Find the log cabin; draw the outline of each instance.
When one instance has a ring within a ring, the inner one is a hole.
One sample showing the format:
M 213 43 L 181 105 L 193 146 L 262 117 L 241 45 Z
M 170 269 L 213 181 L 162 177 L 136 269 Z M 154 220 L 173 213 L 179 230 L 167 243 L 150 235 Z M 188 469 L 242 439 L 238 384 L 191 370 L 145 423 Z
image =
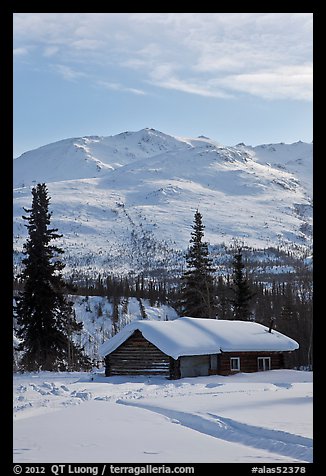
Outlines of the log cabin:
M 277 331 L 255 322 L 230 320 L 220 320 L 200 318 L 184 317 L 171 321 L 138 320 L 126 325 L 123 329 L 110 339 L 102 344 L 99 350 L 105 362 L 105 376 L 126 375 L 159 375 L 171 379 L 211 375 L 228 375 L 240 372 L 254 372 L 286 368 L 287 354 L 296 350 L 299 346 L 297 342 Z

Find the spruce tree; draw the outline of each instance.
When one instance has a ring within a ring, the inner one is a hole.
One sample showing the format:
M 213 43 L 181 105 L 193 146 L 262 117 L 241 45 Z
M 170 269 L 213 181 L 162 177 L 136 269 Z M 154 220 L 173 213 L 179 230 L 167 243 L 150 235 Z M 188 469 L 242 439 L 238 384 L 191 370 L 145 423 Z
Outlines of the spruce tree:
M 217 300 L 217 313 L 218 319 L 227 320 L 231 318 L 232 312 L 230 302 L 230 295 L 229 276 L 227 276 L 226 280 L 221 276 L 219 276 L 217 282 L 216 290 Z
M 206 318 L 216 318 L 216 301 L 215 297 L 213 272 L 215 271 L 212 265 L 212 261 L 209 256 L 208 243 L 203 241 L 204 233 L 204 227 L 201 213 L 197 210 L 194 217 L 193 231 L 191 233 L 190 245 L 186 256 L 187 268 L 182 277 L 182 284 L 181 291 L 182 297 L 181 301 L 182 309 L 182 315 L 191 317 Z
M 233 313 L 234 319 L 239 320 L 251 320 L 250 303 L 252 299 L 255 294 L 252 290 L 248 279 L 244 270 L 245 266 L 243 262 L 242 255 L 242 249 L 238 248 L 234 256 L 233 263 L 233 274 L 232 279 L 233 283 L 231 287 L 234 296 L 230 299 L 233 306 Z
M 24 289 L 19 294 L 15 308 L 19 328 L 17 334 L 21 341 L 19 350 L 24 352 L 20 363 L 22 370 L 33 371 L 43 370 L 56 371 L 84 369 L 88 367 L 89 361 L 80 348 L 75 345 L 72 340 L 73 333 L 81 330 L 82 324 L 77 323 L 72 307 L 72 302 L 67 300 L 65 294 L 67 287 L 61 272 L 65 266 L 58 257 L 64 253 L 62 249 L 52 244 L 52 240 L 59 239 L 62 235 L 57 234 L 58 229 L 49 227 L 52 213 L 49 213 L 49 199 L 46 184 L 42 183 L 32 189 L 32 208 L 23 210 L 30 215 L 22 218 L 27 221 L 28 238 L 24 246 L 23 270 L 20 276 L 24 283 Z

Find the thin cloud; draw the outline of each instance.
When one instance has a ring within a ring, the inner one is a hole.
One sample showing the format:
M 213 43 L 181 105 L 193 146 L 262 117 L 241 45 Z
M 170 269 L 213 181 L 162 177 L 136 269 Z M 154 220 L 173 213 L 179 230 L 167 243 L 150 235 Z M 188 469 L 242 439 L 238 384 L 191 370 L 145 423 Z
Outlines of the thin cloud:
M 59 47 L 57 46 L 49 46 L 44 48 L 43 55 L 46 57 L 51 57 L 55 55 L 59 52 Z
M 219 81 L 219 85 L 234 91 L 238 91 L 247 93 L 267 99 L 287 99 L 309 101 L 312 99 L 313 90 L 312 89 L 312 65 L 292 66 L 284 66 L 272 71 L 259 71 L 252 73 L 233 75 L 226 77 Z
M 64 65 L 60 64 L 55 64 L 53 65 L 52 66 L 52 70 L 57 73 L 64 79 L 70 81 L 75 81 L 80 78 L 88 76 L 84 73 L 80 71 L 75 70 L 69 66 Z
M 174 64 L 164 63 L 152 68 L 150 75 L 151 79 L 149 82 L 157 87 L 183 92 L 184 93 L 193 94 L 206 97 L 227 98 L 231 97 L 231 95 L 224 92 L 222 88 L 212 87 L 208 84 L 204 84 L 201 82 L 197 82 L 196 79 L 189 79 L 191 78 L 181 79 L 178 75 L 178 65 Z
M 169 89 L 186 93 L 207 97 L 223 98 L 224 99 L 234 97 L 221 89 L 219 90 L 216 88 L 214 89 L 193 83 L 192 82 L 171 77 L 171 78 L 155 82 L 155 86 L 162 87 L 166 89 Z
M 105 13 L 99 14 L 81 13 L 73 14 L 65 13 L 33 14 L 16 13 L 14 17 L 14 38 L 17 61 L 26 44 L 34 46 L 36 51 L 43 51 L 43 57 L 52 57 L 60 48 L 62 63 L 69 66 L 61 66 L 55 71 L 68 80 L 76 80 L 89 73 L 90 63 L 97 80 L 105 83 L 105 78 L 114 68 L 119 78 L 128 75 L 128 80 L 133 80 L 133 74 L 137 74 L 137 84 L 150 85 L 191 94 L 213 97 L 229 97 L 239 92 L 267 99 L 283 99 L 312 100 L 312 13 L 128 13 Z M 117 90 L 145 95 L 143 88 L 127 88 L 119 80 Z M 114 90 L 114 83 L 107 83 L 107 88 Z
M 97 80 L 99 81 L 96 81 L 96 84 L 106 89 L 111 90 L 125 92 L 131 93 L 137 95 L 145 95 L 148 94 L 144 91 L 137 88 L 135 88 L 127 87 L 119 83 L 115 82 L 110 82 L 101 80 Z
M 24 56 L 28 55 L 28 49 L 26 48 L 21 47 L 17 48 L 14 48 L 13 53 L 13 55 L 17 57 L 20 56 Z
M 94 39 L 83 38 L 72 42 L 71 46 L 73 49 L 86 51 L 88 50 L 92 51 L 93 50 L 98 50 L 102 48 L 105 44 L 103 41 Z

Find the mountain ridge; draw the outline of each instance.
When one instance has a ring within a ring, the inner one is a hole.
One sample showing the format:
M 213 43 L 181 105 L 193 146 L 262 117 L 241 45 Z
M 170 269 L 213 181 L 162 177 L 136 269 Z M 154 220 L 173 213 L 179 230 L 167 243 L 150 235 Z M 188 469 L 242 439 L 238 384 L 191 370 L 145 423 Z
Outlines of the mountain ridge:
M 68 260 L 85 253 L 91 261 L 104 263 L 106 254 L 120 271 L 135 267 L 166 262 L 173 253 L 184 251 L 188 247 L 194 211 L 199 207 L 206 227 L 204 238 L 213 245 L 239 240 L 250 246 L 264 248 L 271 246 L 307 250 L 312 246 L 312 144 L 301 142 L 290 144 L 264 144 L 253 147 L 241 143 L 235 146 L 225 146 L 203 136 L 195 138 L 175 137 L 147 127 L 137 132 L 125 132 L 109 137 L 91 136 L 62 140 L 23 154 L 14 161 L 14 248 L 18 253 L 26 236 L 21 217 L 23 205 L 28 207 L 30 202 L 30 186 L 39 182 L 47 183 L 51 199 L 50 208 L 53 212 L 53 223 L 63 235 L 62 244 L 67 251 Z

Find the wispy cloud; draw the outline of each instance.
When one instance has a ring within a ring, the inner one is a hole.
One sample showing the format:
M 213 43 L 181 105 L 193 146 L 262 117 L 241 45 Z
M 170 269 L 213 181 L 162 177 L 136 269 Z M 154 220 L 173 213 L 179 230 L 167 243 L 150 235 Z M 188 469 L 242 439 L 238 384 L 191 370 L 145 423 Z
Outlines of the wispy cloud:
M 89 51 L 100 50 L 104 45 L 105 47 L 105 42 L 97 39 L 81 38 L 83 39 L 79 39 L 72 42 L 71 47 L 76 50 Z
M 51 57 L 57 54 L 60 50 L 58 46 L 49 46 L 44 48 L 43 55 L 46 57 Z
M 106 81 L 100 80 L 99 80 L 95 83 L 102 87 L 109 90 L 119 91 L 126 92 L 138 95 L 146 95 L 146 92 L 142 90 L 135 88 L 127 87 L 119 83 Z
M 29 54 L 27 53 L 29 53 L 27 48 L 21 47 L 17 47 L 19 48 L 14 48 L 13 51 L 13 55 L 17 57 L 18 56 L 25 56 Z
M 219 81 L 231 90 L 248 93 L 268 99 L 284 99 L 289 98 L 301 100 L 310 100 L 312 96 L 312 65 L 301 66 L 284 66 L 271 70 L 258 71 L 251 73 L 232 75 L 225 77 Z
M 86 74 L 81 71 L 76 70 L 68 66 L 61 64 L 52 64 L 52 70 L 57 73 L 66 80 L 70 81 L 74 81 L 78 80 L 78 79 L 86 76 Z
M 193 94 L 206 97 L 225 98 L 235 97 L 223 91 L 223 88 L 210 87 L 207 85 L 197 84 L 194 82 L 184 79 L 180 79 L 175 77 L 171 77 L 163 80 L 158 81 L 154 83 L 156 86 L 181 92 Z
M 149 72 L 150 78 L 149 82 L 155 86 L 178 91 L 185 93 L 193 94 L 208 97 L 226 98 L 232 96 L 224 91 L 224 87 L 216 87 L 216 85 L 212 86 L 207 83 L 205 84 L 196 78 L 182 77 L 181 79 L 179 71 L 180 67 L 176 64 L 164 63 L 166 64 L 160 64 L 156 66 L 152 66 L 150 73 Z
M 164 88 L 207 97 L 233 97 L 239 92 L 269 99 L 292 99 L 308 101 L 312 99 L 312 13 L 101 13 L 16 13 L 14 17 L 14 33 L 16 56 L 29 54 L 27 50 L 23 53 L 26 44 L 34 46 L 33 54 L 41 50 L 44 58 L 53 56 L 60 50 L 60 68 L 55 71 L 68 80 L 76 80 L 89 72 L 90 64 L 96 80 L 108 89 L 144 94 L 146 87 Z M 119 78 L 128 77 L 128 86 L 123 85 L 124 81 L 107 82 L 108 71 L 115 69 Z

